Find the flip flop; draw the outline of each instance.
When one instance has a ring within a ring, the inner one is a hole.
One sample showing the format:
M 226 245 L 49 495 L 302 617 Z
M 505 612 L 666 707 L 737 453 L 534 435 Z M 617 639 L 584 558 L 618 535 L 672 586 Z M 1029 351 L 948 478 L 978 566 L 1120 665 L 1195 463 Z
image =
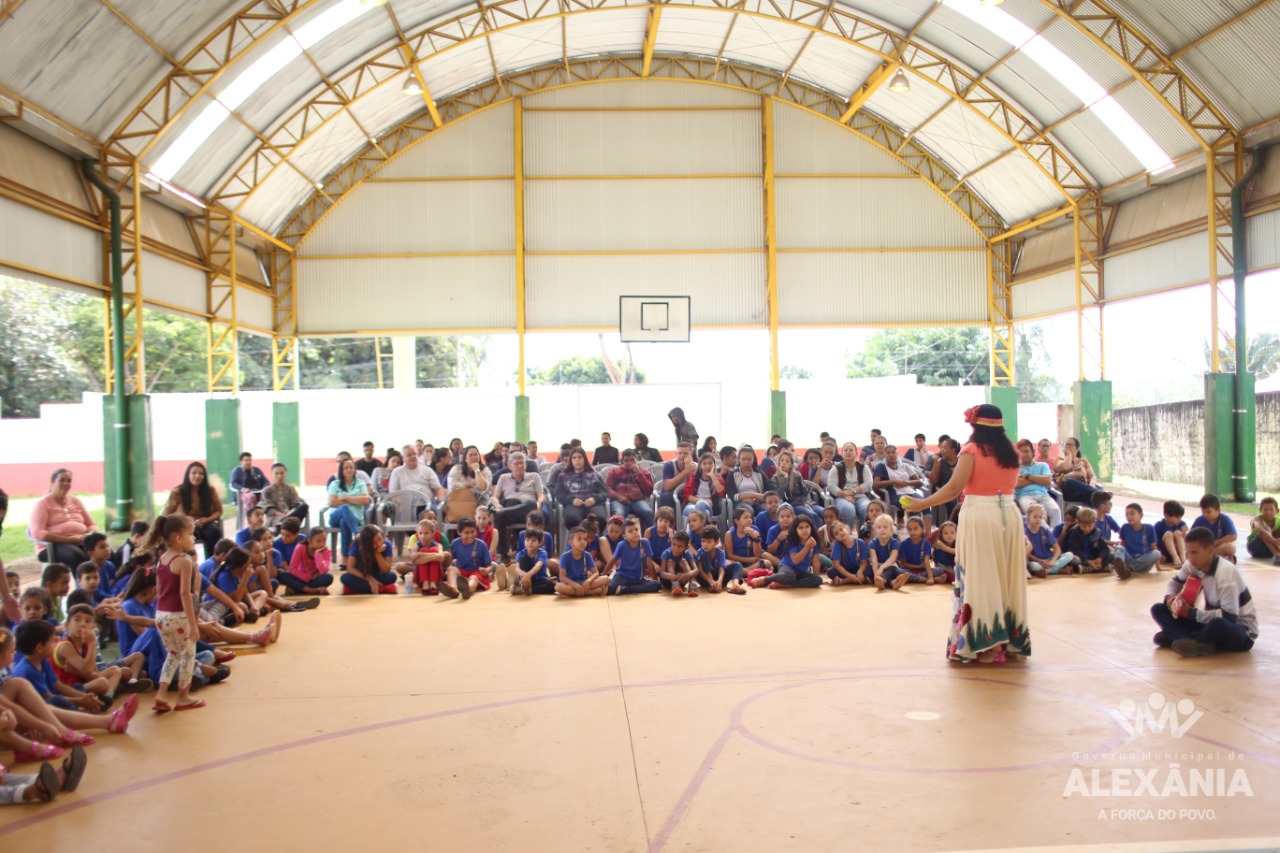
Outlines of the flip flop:
M 64 792 L 74 792 L 80 783 L 87 766 L 87 754 L 81 746 L 75 746 L 72 751 L 70 756 L 63 764 L 63 769 L 65 773 L 65 780 L 61 787 Z
M 197 700 L 183 704 L 179 704 L 174 707 L 174 711 L 184 711 L 193 710 L 206 707 L 207 703 L 202 700 Z
M 231 669 L 224 665 L 218 665 L 214 674 L 210 678 L 210 684 L 218 684 L 227 679 L 231 674 Z
M 40 802 L 51 802 L 60 790 L 57 774 L 51 764 L 43 763 L 38 773 L 35 787 Z
M 153 705 L 152 710 L 158 714 L 163 714 L 173 710 L 172 706 L 168 703 L 157 699 Z
M 222 651 L 215 651 L 215 664 L 223 664 L 235 659 L 236 657 L 236 653 L 232 651 L 220 652 Z
M 294 608 L 296 610 L 309 610 L 314 609 L 320 605 L 320 600 L 318 596 L 298 602 L 296 602 Z

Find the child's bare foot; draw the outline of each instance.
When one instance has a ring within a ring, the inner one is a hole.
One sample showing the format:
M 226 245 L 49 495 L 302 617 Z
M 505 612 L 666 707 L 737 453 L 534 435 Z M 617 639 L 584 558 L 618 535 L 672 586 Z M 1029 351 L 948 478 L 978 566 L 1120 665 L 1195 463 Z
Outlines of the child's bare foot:
M 459 589 L 452 584 L 445 584 L 439 587 L 440 591 L 449 598 L 454 599 L 458 598 L 460 594 Z
M 1033 571 L 1032 574 L 1034 577 L 1042 579 L 1047 578 L 1048 574 L 1047 569 L 1041 568 L 1041 569 Z
M 733 594 L 742 595 L 746 594 L 746 589 L 741 586 L 732 586 L 727 589 L 727 592 Z
M 905 574 L 901 574 L 892 581 L 892 589 L 899 590 L 909 581 L 909 575 Z
M 885 584 L 884 580 L 882 576 L 876 576 L 874 579 L 875 586 L 879 589 L 885 589 Z

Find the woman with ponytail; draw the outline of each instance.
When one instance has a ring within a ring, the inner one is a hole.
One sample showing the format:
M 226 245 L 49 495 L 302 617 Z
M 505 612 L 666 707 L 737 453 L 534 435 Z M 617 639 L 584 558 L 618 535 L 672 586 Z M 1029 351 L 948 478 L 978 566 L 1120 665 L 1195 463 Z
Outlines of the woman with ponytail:
M 964 503 L 958 526 L 954 591 L 954 612 L 947 651 L 950 661 L 1000 663 L 1031 653 L 1027 615 L 1025 545 L 1021 513 L 1013 496 L 1020 467 L 1019 455 L 1004 430 L 1002 411 L 993 405 L 971 407 L 964 415 L 974 431 L 962 449 L 949 483 L 924 500 L 903 499 L 909 514 L 946 503 L 963 493 Z

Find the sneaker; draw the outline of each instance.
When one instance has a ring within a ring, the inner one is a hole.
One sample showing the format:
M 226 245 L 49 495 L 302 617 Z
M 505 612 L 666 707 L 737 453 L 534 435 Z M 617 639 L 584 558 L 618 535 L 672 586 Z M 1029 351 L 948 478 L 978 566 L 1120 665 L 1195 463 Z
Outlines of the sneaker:
M 1125 581 L 1131 577 L 1131 572 L 1127 566 L 1123 558 L 1118 557 L 1113 560 L 1112 567 L 1118 578 Z
M 147 693 L 154 689 L 153 683 L 148 678 L 141 678 L 122 683 L 118 689 L 118 693 L 124 694 L 143 693 Z
M 517 582 L 513 582 L 510 588 L 510 593 L 513 595 L 523 595 L 525 591 L 521 583 Z
M 698 586 L 691 584 L 686 594 L 690 597 L 697 597 L 699 594 L 699 590 Z
M 1201 642 L 1191 639 L 1181 639 L 1173 642 L 1171 648 L 1182 657 L 1192 657 L 1207 656 L 1215 654 L 1217 649 L 1214 644 Z
M 293 610 L 297 611 L 302 610 L 309 610 L 314 609 L 320 605 L 320 600 L 318 597 L 314 597 L 299 602 L 295 602 Z
M 676 597 L 680 596 L 684 594 L 684 588 L 677 584 L 672 584 L 671 594 Z

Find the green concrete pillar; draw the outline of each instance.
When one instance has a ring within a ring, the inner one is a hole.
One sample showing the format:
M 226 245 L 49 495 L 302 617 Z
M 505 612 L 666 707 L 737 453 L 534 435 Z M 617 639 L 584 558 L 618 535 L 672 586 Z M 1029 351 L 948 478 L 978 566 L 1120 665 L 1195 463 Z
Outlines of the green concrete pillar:
M 1002 411 L 1006 434 L 1015 445 L 1019 438 L 1018 427 L 1018 393 L 1016 387 L 1010 386 L 987 386 L 986 391 L 986 400 L 988 404 L 997 406 Z
M 126 397 L 131 422 L 127 461 L 129 476 L 130 522 L 138 520 L 149 520 L 154 516 L 151 429 L 149 395 L 130 395 Z M 104 429 L 104 456 L 105 529 L 112 529 L 116 514 L 116 501 L 121 486 L 116 480 L 111 456 L 114 447 L 115 401 L 113 395 L 105 395 L 103 399 Z
M 1204 482 L 1206 491 L 1228 500 L 1234 494 L 1233 472 L 1236 442 L 1233 413 L 1235 392 L 1235 375 L 1228 373 L 1206 373 L 1205 379 L 1204 434 Z
M 786 391 L 774 390 L 771 393 L 770 435 L 780 435 L 786 438 L 787 432 L 786 405 Z
M 515 440 L 526 445 L 530 439 L 530 400 L 528 396 L 520 395 L 515 398 Z
M 1112 386 L 1110 381 L 1080 381 L 1073 384 L 1074 423 L 1074 433 L 1080 442 L 1081 454 L 1092 464 L 1096 477 L 1101 480 L 1110 480 L 1113 473 L 1112 434 Z
M 299 405 L 295 400 L 287 402 L 273 402 L 272 407 L 272 450 L 273 462 L 283 463 L 287 469 L 286 481 L 296 486 L 304 485 L 304 465 L 301 451 L 300 434 Z
M 225 505 L 232 503 L 229 485 L 230 474 L 238 464 L 241 451 L 240 408 L 238 398 L 206 399 L 206 463 L 211 484 L 218 490 Z
M 1237 377 L 1237 386 L 1244 394 L 1237 406 L 1236 443 L 1236 463 L 1233 478 L 1237 502 L 1253 503 L 1257 497 L 1256 490 L 1256 403 L 1255 378 L 1253 374 L 1246 372 Z

